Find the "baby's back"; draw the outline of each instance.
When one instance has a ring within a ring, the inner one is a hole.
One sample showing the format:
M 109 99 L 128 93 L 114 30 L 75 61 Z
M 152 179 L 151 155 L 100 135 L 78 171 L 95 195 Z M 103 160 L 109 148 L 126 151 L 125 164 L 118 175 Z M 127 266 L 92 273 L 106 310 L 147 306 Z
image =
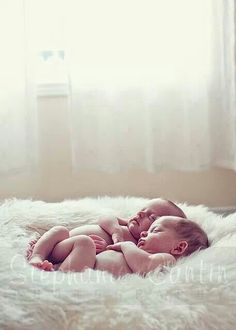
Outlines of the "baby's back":
M 94 269 L 99 270 L 107 271 L 111 273 L 116 276 L 122 276 L 129 273 L 132 273 L 132 271 L 129 267 L 123 255 L 123 253 L 111 250 L 108 250 L 101 253 L 96 256 L 96 263 Z
M 110 235 L 98 225 L 94 224 L 90 224 L 92 225 L 85 225 L 78 227 L 75 228 L 70 231 L 70 237 L 76 236 L 79 235 L 97 235 L 104 239 L 108 245 L 113 244 L 112 238 L 111 235 Z M 134 237 L 133 237 L 129 231 L 127 226 L 121 226 L 123 237 L 124 241 L 131 241 L 135 243 L 136 245 L 137 241 Z

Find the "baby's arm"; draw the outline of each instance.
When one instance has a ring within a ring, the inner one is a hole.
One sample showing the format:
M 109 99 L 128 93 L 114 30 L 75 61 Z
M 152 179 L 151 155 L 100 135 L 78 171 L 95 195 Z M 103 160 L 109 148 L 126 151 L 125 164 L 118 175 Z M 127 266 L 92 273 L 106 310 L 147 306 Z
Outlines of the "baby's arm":
M 99 226 L 109 234 L 112 236 L 112 239 L 114 243 L 121 242 L 119 241 L 124 241 L 123 232 L 120 224 L 126 223 L 125 222 L 125 220 L 114 217 L 110 217 L 108 218 L 100 218 L 98 222 Z
M 155 270 L 157 267 L 162 266 L 173 264 L 175 263 L 175 258 L 171 255 L 167 253 L 163 253 L 151 254 L 138 248 L 133 242 L 121 242 L 108 247 L 110 249 L 122 252 L 127 263 L 131 270 L 135 273 L 139 274 L 144 275 L 151 271 Z

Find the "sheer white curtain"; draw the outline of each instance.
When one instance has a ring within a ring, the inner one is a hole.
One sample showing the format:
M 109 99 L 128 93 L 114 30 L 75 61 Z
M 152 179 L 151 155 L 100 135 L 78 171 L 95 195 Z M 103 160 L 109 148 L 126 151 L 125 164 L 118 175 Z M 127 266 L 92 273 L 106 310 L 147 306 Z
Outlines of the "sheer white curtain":
M 66 52 L 68 61 L 71 89 L 71 120 L 73 147 L 73 167 L 78 170 L 89 170 L 114 171 L 134 169 L 144 169 L 151 171 L 167 169 L 196 170 L 213 166 L 222 166 L 236 169 L 235 154 L 235 94 L 234 75 L 235 71 L 234 50 L 234 0 L 122 0 L 78 1 L 69 0 L 67 4 L 67 19 L 65 23 L 66 39 Z
M 0 166 L 0 176 L 12 175 L 16 173 L 30 173 L 35 167 L 37 160 L 36 135 L 37 137 L 36 126 L 36 96 L 33 86 L 31 82 L 28 68 L 30 62 L 27 56 L 26 22 L 24 0 L 10 0 L 6 1 L 0 0 L 0 69 Z

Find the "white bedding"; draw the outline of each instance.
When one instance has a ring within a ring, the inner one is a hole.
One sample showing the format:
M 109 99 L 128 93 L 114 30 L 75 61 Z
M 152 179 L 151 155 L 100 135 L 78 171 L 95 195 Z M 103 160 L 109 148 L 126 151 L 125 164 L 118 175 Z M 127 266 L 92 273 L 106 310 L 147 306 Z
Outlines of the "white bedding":
M 235 267 L 236 253 L 236 213 L 224 218 L 211 212 L 205 206 L 189 206 L 184 204 L 180 205 L 189 218 L 199 223 L 208 234 L 211 245 L 208 249 L 181 260 L 174 267 L 162 272 L 156 271 L 145 278 L 134 275 L 129 275 L 116 281 L 109 273 L 90 270 L 83 273 L 64 274 L 59 272 L 50 273 L 41 271 L 29 266 L 24 259 L 25 248 L 30 238 L 34 237 L 36 232 L 42 233 L 53 225 L 62 224 L 71 228 L 87 223 L 94 223 L 100 215 L 112 214 L 126 217 L 131 215 L 142 207 L 146 199 L 141 198 L 121 197 L 114 198 L 102 197 L 97 199 L 87 198 L 75 201 L 66 201 L 59 203 L 47 203 L 39 201 L 23 200 L 10 200 L 2 201 L 0 208 L 1 239 L 0 252 L 1 257 L 0 268 L 0 329 L 22 329 L 26 330 L 49 329 L 166 329 L 235 329 L 236 323 L 236 271 Z

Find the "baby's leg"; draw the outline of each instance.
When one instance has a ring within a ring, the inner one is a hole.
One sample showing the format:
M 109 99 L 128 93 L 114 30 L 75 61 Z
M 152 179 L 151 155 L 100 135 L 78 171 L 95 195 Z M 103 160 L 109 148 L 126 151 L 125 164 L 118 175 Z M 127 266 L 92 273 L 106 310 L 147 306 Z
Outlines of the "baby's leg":
M 79 235 L 75 241 L 74 241 L 71 252 L 69 254 L 59 268 L 60 271 L 66 272 L 71 271 L 78 272 L 82 271 L 86 268 L 91 268 L 93 269 L 95 264 L 96 258 L 96 249 L 95 245 L 93 241 L 89 236 L 83 235 Z
M 69 237 L 69 233 L 68 229 L 62 226 L 55 226 L 48 231 L 44 234 L 42 236 L 37 242 L 34 247 L 32 255 L 29 261 L 30 264 L 36 267 L 46 270 L 53 270 L 53 265 L 47 260 L 45 260 L 51 253 L 57 243 L 68 238 Z
M 73 248 L 75 243 L 78 241 L 80 236 L 86 236 L 84 235 L 78 235 L 76 236 L 70 237 L 57 243 L 51 253 L 49 257 L 50 261 L 54 264 L 63 262 L 65 259 L 71 252 Z

